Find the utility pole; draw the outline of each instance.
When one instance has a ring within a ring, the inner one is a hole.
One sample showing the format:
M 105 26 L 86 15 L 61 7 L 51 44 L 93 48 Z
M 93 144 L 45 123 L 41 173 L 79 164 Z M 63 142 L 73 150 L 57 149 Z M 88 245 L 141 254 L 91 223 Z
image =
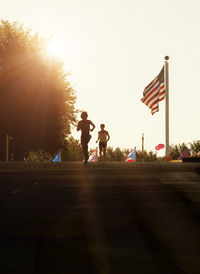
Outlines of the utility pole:
M 13 138 L 13 137 L 7 134 L 6 135 L 6 162 L 10 161 L 9 160 L 9 141 L 14 139 Z M 12 158 L 10 159 L 14 160 L 14 156 L 12 151 L 12 157 L 11 155 Z
M 142 133 L 142 163 L 144 160 L 144 133 Z
M 6 134 L 6 162 L 10 161 L 9 160 L 9 136 L 10 135 Z

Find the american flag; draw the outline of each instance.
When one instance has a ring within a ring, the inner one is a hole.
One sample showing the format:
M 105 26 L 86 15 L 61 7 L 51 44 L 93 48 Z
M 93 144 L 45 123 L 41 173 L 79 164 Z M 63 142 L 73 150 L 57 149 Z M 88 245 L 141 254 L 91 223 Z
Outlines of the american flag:
M 165 97 L 164 75 L 164 74 L 164 65 L 162 69 L 156 78 L 147 86 L 145 88 L 143 93 L 143 97 L 141 100 L 142 102 L 148 106 L 151 110 L 152 115 L 156 112 L 160 111 L 159 110 L 159 102 L 163 100 Z

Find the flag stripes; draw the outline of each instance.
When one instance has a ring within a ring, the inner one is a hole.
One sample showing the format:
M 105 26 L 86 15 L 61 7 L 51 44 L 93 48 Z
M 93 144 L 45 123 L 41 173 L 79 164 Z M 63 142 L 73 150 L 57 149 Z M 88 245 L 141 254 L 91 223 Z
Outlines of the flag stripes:
M 161 71 L 157 77 L 146 86 L 143 92 L 143 97 L 141 100 L 142 102 L 148 106 L 151 110 L 152 116 L 155 112 L 159 111 L 159 102 L 163 100 L 165 97 L 164 75 L 164 66 Z

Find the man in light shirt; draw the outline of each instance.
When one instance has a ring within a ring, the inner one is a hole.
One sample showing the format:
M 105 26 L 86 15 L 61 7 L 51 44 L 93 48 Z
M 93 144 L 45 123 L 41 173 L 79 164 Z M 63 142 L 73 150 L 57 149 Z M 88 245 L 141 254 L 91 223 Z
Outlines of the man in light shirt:
M 106 154 L 107 142 L 109 141 L 110 137 L 109 133 L 105 129 L 105 125 L 103 124 L 100 125 L 101 130 L 98 133 L 98 138 L 96 142 L 97 143 L 99 141 L 100 158 L 101 160 L 102 158 L 102 153 L 103 155 L 103 160 L 106 160 Z

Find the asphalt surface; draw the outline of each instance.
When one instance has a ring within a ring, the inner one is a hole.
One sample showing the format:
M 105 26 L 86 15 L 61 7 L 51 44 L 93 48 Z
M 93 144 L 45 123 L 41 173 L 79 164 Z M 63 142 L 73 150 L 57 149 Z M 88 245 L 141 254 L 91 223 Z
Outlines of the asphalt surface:
M 173 273 L 200 274 L 200 177 L 198 164 L 145 164 L 127 165 L 119 163 L 111 164 L 91 164 L 86 166 L 81 163 L 72 163 L 60 165 L 42 165 L 38 164 L 34 167 L 29 165 L 11 163 L 10 166 L 0 165 L 0 273 L 53 274 L 65 273 L 74 274 L 78 273 L 85 274 L 144 274 Z

